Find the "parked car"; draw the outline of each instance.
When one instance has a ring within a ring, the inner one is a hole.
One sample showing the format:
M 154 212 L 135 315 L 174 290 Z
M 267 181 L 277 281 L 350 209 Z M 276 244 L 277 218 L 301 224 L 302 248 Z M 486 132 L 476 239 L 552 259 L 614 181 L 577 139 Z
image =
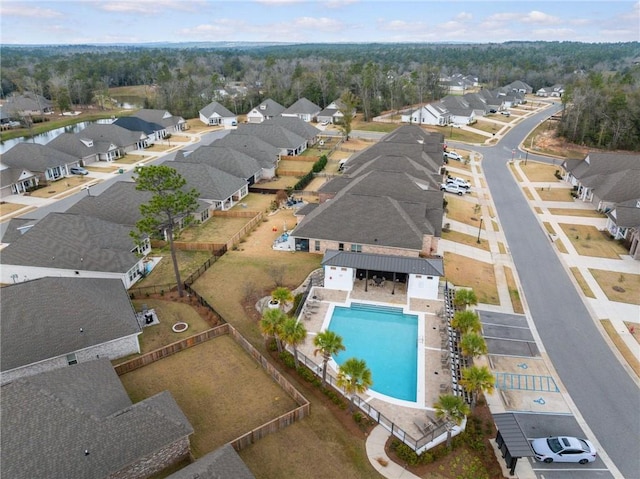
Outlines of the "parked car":
M 489 112 L 492 113 L 497 113 L 497 110 L 495 109 L 490 109 Z
M 500 112 L 501 114 L 507 116 L 508 118 L 511 114 L 510 111 L 506 110 Z
M 465 193 L 469 193 L 469 190 L 467 189 L 452 183 L 444 183 L 440 185 L 440 190 L 443 191 L 461 196 L 465 194 Z
M 90 173 L 85 168 L 77 166 L 69 168 L 70 173 L 76 175 L 87 175 Z
M 472 187 L 471 186 L 470 182 L 459 177 L 454 177 L 448 176 L 446 182 L 446 183 L 450 184 L 454 184 L 460 187 L 468 189 Z
M 544 438 L 539 438 L 531 440 L 531 445 L 534 452 L 536 460 L 547 463 L 558 462 L 570 462 L 582 464 L 595 461 L 597 453 L 595 446 L 589 440 L 574 437 L 562 436 L 552 436 Z
M 462 156 L 456 152 L 452 150 L 451 151 L 447 151 L 443 153 L 443 154 L 445 158 L 454 160 L 458 161 L 462 161 Z

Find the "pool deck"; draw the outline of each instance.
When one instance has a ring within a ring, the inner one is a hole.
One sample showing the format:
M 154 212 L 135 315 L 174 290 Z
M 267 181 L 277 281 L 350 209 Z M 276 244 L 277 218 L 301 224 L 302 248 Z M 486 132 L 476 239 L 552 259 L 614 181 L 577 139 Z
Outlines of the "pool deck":
M 432 406 L 442 393 L 441 386 L 451 388 L 451 371 L 448 366 L 442 367 L 441 354 L 448 350 L 441 347 L 442 333 L 440 329 L 442 322 L 438 314 L 444 307 L 444 300 L 426 300 L 407 298 L 405 285 L 396 283 L 395 292 L 392 283 L 388 283 L 383 286 L 368 286 L 365 292 L 363 282 L 356 282 L 354 291 L 348 292 L 315 287 L 309 297 L 316 306 L 309 308 L 309 313 L 302 313 L 301 318 L 308 332 L 306 342 L 297 348 L 319 366 L 322 364 L 320 355 L 314 356 L 313 337 L 321 331 L 333 306 L 346 304 L 351 301 L 376 302 L 407 308 L 412 312 L 424 314 L 423 330 L 419 332 L 420 344 L 424 349 L 424 367 L 418 370 L 424 372 L 424 383 L 423 394 L 415 405 L 408 405 L 402 401 L 386 400 L 375 394 L 371 395 L 366 393 L 361 396 L 365 401 L 402 429 L 416 440 L 423 436 L 415 423 L 424 423 L 427 415 L 434 419 L 434 410 Z M 337 371 L 329 366 L 328 375 L 336 376 Z

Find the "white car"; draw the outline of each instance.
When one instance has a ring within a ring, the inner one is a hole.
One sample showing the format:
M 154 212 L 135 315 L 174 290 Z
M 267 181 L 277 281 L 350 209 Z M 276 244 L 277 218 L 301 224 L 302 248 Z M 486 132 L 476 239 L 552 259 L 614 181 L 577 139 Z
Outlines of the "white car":
M 503 115 L 509 117 L 511 115 L 510 111 L 506 110 L 504 110 L 500 112 Z
M 440 190 L 443 191 L 461 196 L 466 193 L 469 193 L 469 190 L 467 189 L 452 183 L 445 183 L 441 184 Z
M 589 440 L 574 437 L 560 436 L 552 436 L 544 438 L 539 438 L 531 440 L 531 445 L 535 454 L 536 460 L 547 463 L 558 462 L 571 462 L 584 464 L 595 461 L 597 453 L 595 446 Z
M 462 161 L 463 158 L 462 157 L 459 153 L 456 152 L 451 150 L 452 151 L 447 151 L 443 153 L 443 154 L 445 158 L 454 160 L 458 161 Z
M 466 180 L 462 178 L 458 177 L 454 177 L 448 176 L 446 182 L 450 184 L 454 184 L 460 187 L 468 189 L 471 188 L 471 184 Z

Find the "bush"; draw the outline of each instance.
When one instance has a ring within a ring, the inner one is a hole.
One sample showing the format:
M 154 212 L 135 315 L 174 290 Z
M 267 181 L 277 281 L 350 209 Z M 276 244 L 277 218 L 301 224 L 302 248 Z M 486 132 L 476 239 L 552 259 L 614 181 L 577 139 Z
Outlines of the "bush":
M 415 466 L 419 464 L 420 459 L 416 452 L 407 445 L 398 440 L 394 439 L 392 442 L 391 447 L 395 452 L 400 459 L 408 465 Z
M 292 369 L 295 368 L 295 361 L 292 354 L 287 351 L 282 351 L 279 355 L 280 359 L 281 359 L 285 366 Z
M 313 382 L 316 378 L 315 374 L 309 369 L 308 368 L 304 366 L 300 366 L 297 370 L 298 374 L 305 380 L 308 382 Z

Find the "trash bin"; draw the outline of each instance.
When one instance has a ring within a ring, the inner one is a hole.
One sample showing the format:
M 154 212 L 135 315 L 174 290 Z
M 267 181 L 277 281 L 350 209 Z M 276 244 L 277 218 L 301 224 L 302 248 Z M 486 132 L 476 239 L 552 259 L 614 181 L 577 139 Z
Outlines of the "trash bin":
M 120 168 L 118 171 L 119 174 L 123 174 L 124 173 L 124 169 Z

